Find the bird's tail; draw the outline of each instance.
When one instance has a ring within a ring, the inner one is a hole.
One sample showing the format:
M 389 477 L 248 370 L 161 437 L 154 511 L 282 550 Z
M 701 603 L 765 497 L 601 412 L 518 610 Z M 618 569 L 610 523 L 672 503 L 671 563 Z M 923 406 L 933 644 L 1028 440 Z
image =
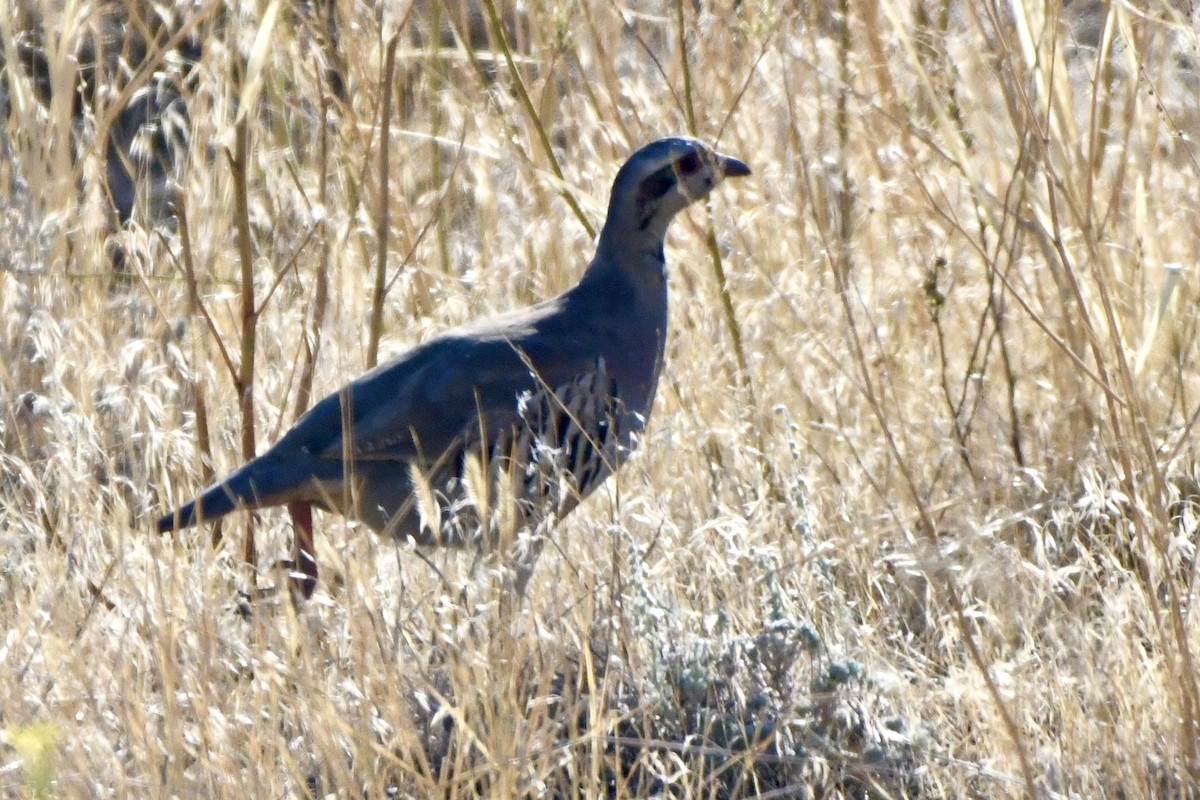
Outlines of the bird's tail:
M 295 463 L 272 463 L 260 458 L 240 468 L 206 489 L 199 497 L 183 505 L 173 512 L 162 516 L 157 523 L 159 533 L 185 528 L 203 522 L 214 521 L 238 509 L 253 509 L 276 505 L 295 499 L 314 481 L 323 476 L 298 473 Z M 341 466 L 335 460 L 334 465 Z

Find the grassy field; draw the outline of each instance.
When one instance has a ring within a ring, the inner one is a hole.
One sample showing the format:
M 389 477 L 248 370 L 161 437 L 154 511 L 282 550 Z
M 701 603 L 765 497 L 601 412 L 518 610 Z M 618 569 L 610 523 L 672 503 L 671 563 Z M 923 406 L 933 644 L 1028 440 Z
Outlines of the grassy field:
M 1200 624 L 1191 616 L 1197 584 L 1200 208 L 1198 26 L 1181 4 L 1150 0 L 1140 9 L 1077 0 L 1051 16 L 1035 3 L 533 2 L 432 0 L 380 9 L 344 0 L 332 12 L 277 2 L 159 6 L 0 3 L 6 113 L 0 221 L 0 795 L 28 797 L 446 797 L 1156 798 L 1200 796 Z M 755 172 L 680 216 L 667 242 L 672 304 L 667 366 L 642 453 L 559 527 L 522 603 L 466 554 L 417 552 L 334 516 L 317 519 L 322 584 L 299 609 L 283 594 L 247 603 L 243 593 L 275 582 L 292 533 L 283 511 L 262 512 L 254 527 L 258 568 L 246 565 L 247 514 L 212 528 L 158 537 L 151 520 L 284 431 L 305 407 L 374 363 L 456 323 L 551 297 L 582 274 L 616 169 L 639 144 L 672 133 L 691 133 L 746 161 Z M 186 108 L 187 137 L 176 137 L 174 212 L 143 197 L 119 226 L 106 183 L 125 105 L 158 93 Z

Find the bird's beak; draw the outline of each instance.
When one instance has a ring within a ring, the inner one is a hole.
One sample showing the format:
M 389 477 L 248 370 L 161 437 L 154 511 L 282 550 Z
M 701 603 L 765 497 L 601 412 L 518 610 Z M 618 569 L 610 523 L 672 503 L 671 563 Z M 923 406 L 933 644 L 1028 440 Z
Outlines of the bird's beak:
M 751 175 L 751 169 L 743 162 L 733 157 L 722 154 L 718 154 L 718 160 L 721 172 L 724 177 L 742 177 Z

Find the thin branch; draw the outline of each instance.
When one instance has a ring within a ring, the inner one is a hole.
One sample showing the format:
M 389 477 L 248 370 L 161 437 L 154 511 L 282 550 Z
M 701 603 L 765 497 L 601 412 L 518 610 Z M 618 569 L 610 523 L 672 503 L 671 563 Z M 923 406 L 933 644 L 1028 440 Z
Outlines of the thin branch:
M 374 367 L 378 360 L 378 353 L 383 327 L 384 300 L 386 293 L 386 285 L 389 221 L 390 124 L 393 82 L 396 50 L 399 39 L 399 33 L 394 33 L 385 45 L 385 61 L 383 78 L 380 129 L 380 173 L 376 237 L 377 250 L 366 364 L 368 368 Z

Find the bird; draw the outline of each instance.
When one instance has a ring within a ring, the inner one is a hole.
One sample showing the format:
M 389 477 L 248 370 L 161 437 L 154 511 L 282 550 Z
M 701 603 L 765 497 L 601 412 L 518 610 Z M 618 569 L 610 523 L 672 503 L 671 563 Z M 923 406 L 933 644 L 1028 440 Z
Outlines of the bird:
M 561 294 L 525 309 L 503 313 L 449 330 L 370 370 L 314 405 L 270 448 L 203 490 L 199 496 L 157 520 L 161 534 L 216 520 L 236 510 L 286 506 L 293 520 L 292 590 L 307 599 L 315 589 L 319 575 L 314 546 L 312 507 L 360 520 L 381 535 L 412 541 L 419 547 L 511 547 L 517 594 L 523 594 L 544 540 L 552 527 L 606 480 L 637 448 L 651 412 L 664 358 L 668 317 L 668 291 L 664 247 L 668 227 L 678 213 L 706 196 L 725 179 L 751 175 L 748 165 L 691 137 L 677 136 L 649 142 L 632 154 L 617 172 L 593 257 L 576 284 Z

